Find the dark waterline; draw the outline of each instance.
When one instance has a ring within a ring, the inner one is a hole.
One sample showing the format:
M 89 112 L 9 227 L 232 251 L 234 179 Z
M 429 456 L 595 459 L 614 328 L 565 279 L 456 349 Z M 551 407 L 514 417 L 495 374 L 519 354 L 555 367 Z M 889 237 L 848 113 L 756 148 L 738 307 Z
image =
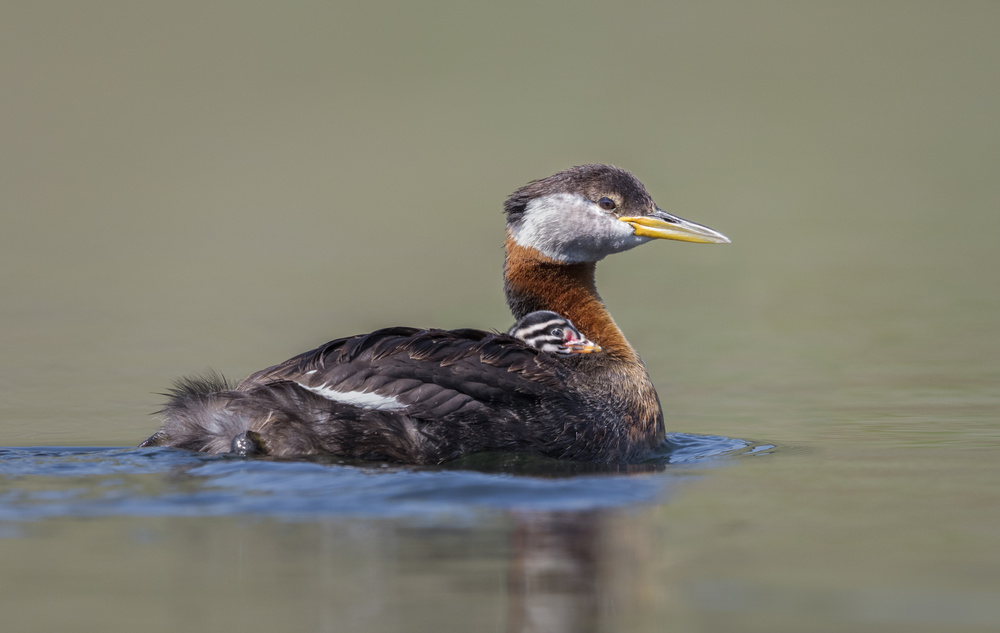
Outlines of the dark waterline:
M 291 461 L 249 460 L 159 448 L 41 447 L 0 448 L 0 521 L 28 521 L 64 517 L 138 516 L 205 516 L 256 515 L 298 521 L 328 516 L 391 517 L 468 517 L 490 510 L 577 511 L 647 504 L 665 499 L 675 481 L 694 475 L 690 467 L 720 464 L 728 457 L 766 452 L 774 447 L 726 437 L 670 434 L 659 455 L 641 464 L 613 466 L 561 462 L 530 455 L 480 454 L 440 467 L 409 467 L 381 464 L 350 464 L 335 460 Z

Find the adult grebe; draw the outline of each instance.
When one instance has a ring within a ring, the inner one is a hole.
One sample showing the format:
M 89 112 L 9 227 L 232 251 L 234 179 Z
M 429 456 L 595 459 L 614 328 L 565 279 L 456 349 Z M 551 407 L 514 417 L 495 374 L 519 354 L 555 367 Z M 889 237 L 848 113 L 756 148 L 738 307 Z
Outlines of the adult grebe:
M 574 354 L 600 352 L 601 348 L 581 335 L 569 320 L 551 311 L 535 311 L 523 317 L 508 330 L 507 334 L 542 352 L 566 356 Z M 247 431 L 234 437 L 231 442 L 229 453 L 245 456 L 264 454 L 265 450 L 260 438 L 256 432 Z
M 337 340 L 256 373 L 233 387 L 217 376 L 179 380 L 162 412 L 164 425 L 140 446 L 168 446 L 213 453 L 263 454 L 288 457 L 321 454 L 405 463 L 441 463 L 466 454 L 487 450 L 532 451 L 556 458 L 605 462 L 626 462 L 646 457 L 665 439 L 663 417 L 658 397 L 641 360 L 612 319 L 595 289 L 596 261 L 657 238 L 703 243 L 729 243 L 725 235 L 661 211 L 638 179 L 629 172 L 607 165 L 582 165 L 533 182 L 515 191 L 505 202 L 507 222 L 505 289 L 508 304 L 516 320 L 540 310 L 552 311 L 569 320 L 603 351 L 562 357 L 545 353 L 511 336 L 468 329 L 445 331 L 397 327 Z

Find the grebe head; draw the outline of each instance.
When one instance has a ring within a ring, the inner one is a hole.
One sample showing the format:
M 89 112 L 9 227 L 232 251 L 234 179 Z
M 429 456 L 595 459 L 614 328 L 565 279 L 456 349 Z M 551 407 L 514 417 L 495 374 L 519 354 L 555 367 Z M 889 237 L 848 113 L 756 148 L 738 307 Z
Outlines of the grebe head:
M 659 209 L 641 182 L 628 171 L 608 165 L 581 165 L 530 183 L 511 194 L 504 205 L 511 239 L 521 246 L 534 249 L 549 258 L 562 263 L 596 262 L 611 254 L 624 251 L 655 239 L 669 239 L 701 243 L 730 243 L 727 237 L 707 227 L 685 220 Z
M 508 334 L 541 351 L 559 355 L 566 355 L 601 352 L 601 347 L 586 338 L 576 329 L 571 321 L 552 311 L 536 311 L 528 314 L 511 327 Z

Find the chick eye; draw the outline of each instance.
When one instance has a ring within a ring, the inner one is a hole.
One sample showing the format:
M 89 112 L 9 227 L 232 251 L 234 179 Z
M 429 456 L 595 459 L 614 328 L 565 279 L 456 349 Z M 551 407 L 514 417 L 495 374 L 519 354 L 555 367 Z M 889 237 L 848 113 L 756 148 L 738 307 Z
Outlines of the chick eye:
M 598 204 L 603 210 L 610 211 L 614 210 L 616 207 L 616 203 L 608 197 L 602 197 L 598 202 Z
M 550 329 L 550 334 L 551 336 L 561 338 L 563 335 L 563 329 L 558 327 L 551 330 Z

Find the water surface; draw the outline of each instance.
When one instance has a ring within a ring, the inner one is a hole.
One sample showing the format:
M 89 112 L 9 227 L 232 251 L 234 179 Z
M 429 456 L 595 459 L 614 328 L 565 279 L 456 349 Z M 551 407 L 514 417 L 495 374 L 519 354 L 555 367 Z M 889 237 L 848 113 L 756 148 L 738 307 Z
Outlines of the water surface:
M 5 5 L 0 30 L 0 463 L 0 598 L 5 630 L 632 631 L 996 631 L 1000 626 L 1000 268 L 1000 83 L 997 3 L 693 2 L 555 5 L 519 3 L 163 4 L 108 3 Z M 511 321 L 501 290 L 503 198 L 529 180 L 584 162 L 611 162 L 637 172 L 661 207 L 730 235 L 731 246 L 654 243 L 600 263 L 600 294 L 650 370 L 676 441 L 667 460 L 619 473 L 494 454 L 435 470 L 325 462 L 247 461 L 133 447 L 157 427 L 155 412 L 174 377 L 216 369 L 235 379 L 341 336 L 393 325 L 506 329 Z
M 744 441 L 720 437 L 673 434 L 665 444 L 660 456 L 640 464 L 608 466 L 552 460 L 527 454 L 479 454 L 439 467 L 416 467 L 385 464 L 347 463 L 334 457 L 305 461 L 252 460 L 158 448 L 148 449 L 42 447 L 0 448 L 0 476 L 7 482 L 0 497 L 0 519 L 10 531 L 18 529 L 17 522 L 56 518 L 132 516 L 262 516 L 292 521 L 316 520 L 328 517 L 377 517 L 430 519 L 469 518 L 486 511 L 585 511 L 650 504 L 666 498 L 672 481 L 683 478 L 692 466 L 722 463 L 720 458 L 763 453 L 774 448 L 768 445 L 752 446 Z

